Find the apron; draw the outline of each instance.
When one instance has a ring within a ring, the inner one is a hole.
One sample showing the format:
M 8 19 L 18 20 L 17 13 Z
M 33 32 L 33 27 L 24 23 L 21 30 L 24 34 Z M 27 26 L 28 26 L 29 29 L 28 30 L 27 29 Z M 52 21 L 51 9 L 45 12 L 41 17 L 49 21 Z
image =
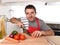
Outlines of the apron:
M 29 26 L 27 32 L 31 34 L 32 33 L 35 31 L 40 31 L 40 24 L 38 18 L 36 18 L 36 22 L 38 26 L 38 27 Z

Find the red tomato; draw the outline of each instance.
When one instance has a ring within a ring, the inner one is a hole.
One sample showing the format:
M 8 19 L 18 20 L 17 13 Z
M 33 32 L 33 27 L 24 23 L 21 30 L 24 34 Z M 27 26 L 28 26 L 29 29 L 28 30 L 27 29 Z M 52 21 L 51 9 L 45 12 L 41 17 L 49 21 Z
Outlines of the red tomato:
M 20 34 L 22 35 L 20 35 L 20 40 L 25 40 L 26 39 L 25 35 Z
M 22 34 L 19 33 L 15 35 L 19 36 Z
M 19 38 L 20 34 L 16 34 L 14 37 L 14 39 L 19 40 L 20 38 L 20 36 Z

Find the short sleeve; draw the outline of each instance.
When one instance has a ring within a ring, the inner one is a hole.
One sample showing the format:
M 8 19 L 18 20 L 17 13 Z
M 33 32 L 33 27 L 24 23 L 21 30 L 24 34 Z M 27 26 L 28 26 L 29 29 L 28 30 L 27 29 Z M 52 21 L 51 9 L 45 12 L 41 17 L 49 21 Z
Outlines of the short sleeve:
M 51 30 L 51 29 L 44 21 L 40 20 L 40 29 L 43 30 Z

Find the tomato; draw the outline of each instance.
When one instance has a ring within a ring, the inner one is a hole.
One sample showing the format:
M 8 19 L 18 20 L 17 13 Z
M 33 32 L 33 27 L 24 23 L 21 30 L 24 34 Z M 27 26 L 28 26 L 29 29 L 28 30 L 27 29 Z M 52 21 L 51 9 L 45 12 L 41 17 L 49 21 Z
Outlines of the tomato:
M 19 40 L 25 40 L 26 39 L 25 35 L 18 33 L 19 34 L 14 35 L 14 39 Z
M 20 36 L 20 33 L 17 33 L 19 34 L 15 34 L 18 36 Z
M 12 33 L 14 35 L 16 35 L 18 33 L 15 29 Z
M 17 34 L 13 37 L 15 38 L 13 39 L 20 40 L 20 36 L 19 38 L 20 34 Z
M 26 39 L 25 35 L 20 34 L 22 35 L 20 35 L 20 40 L 25 40 Z

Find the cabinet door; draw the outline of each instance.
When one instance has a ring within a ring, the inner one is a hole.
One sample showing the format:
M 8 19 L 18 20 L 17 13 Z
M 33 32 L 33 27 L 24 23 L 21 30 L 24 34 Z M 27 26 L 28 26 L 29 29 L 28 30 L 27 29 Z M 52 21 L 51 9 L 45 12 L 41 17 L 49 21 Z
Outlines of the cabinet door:
M 0 0 L 3 2 L 17 2 L 26 1 L 28 0 Z

